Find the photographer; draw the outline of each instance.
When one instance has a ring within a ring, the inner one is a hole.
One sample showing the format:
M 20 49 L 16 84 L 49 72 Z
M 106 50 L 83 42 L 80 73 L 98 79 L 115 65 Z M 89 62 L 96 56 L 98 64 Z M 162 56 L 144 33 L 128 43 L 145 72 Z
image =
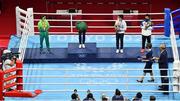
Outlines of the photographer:
M 13 67 L 15 67 L 16 63 L 16 56 L 12 54 L 10 50 L 5 50 L 3 51 L 2 60 L 2 70 L 4 71 L 9 69 Z M 10 77 L 8 76 L 13 75 L 17 74 L 15 73 L 17 72 L 11 72 L 6 74 L 5 73 L 4 78 Z M 15 79 L 11 80 L 10 80 L 5 83 L 5 85 L 13 83 L 15 80 Z M 15 88 L 12 87 L 7 90 L 9 91 L 13 89 Z

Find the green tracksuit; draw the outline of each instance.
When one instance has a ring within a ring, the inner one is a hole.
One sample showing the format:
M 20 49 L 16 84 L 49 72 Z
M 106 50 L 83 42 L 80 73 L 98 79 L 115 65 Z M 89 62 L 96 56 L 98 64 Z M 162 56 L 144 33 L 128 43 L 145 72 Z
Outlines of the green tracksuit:
M 76 24 L 76 27 L 79 33 L 79 44 L 85 44 L 85 36 L 87 28 L 87 24 L 86 23 L 82 21 L 78 21 Z M 83 37 L 83 38 L 82 39 L 82 37 Z
M 49 27 L 50 26 L 47 20 L 43 20 L 41 19 L 38 23 L 38 29 L 40 33 L 40 49 L 44 48 L 43 47 L 43 41 L 45 38 L 46 46 L 48 49 L 50 48 L 49 43 L 49 37 L 48 33 Z
M 86 31 L 87 29 L 87 24 L 86 23 L 82 21 L 78 21 L 76 24 L 76 29 L 77 27 L 78 31 Z

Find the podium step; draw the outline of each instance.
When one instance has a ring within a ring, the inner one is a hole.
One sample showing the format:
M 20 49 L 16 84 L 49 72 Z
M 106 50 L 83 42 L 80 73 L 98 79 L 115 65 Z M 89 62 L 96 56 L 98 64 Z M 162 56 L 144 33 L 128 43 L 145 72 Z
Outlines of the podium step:
M 41 55 L 40 53 L 40 49 L 38 48 L 28 48 L 26 49 L 25 58 L 24 62 L 27 63 L 113 63 L 117 62 L 121 63 L 132 62 L 142 62 L 138 60 L 137 57 L 145 54 L 140 53 L 140 48 L 138 47 L 126 47 L 124 48 L 124 52 L 125 53 L 121 54 L 122 53 L 116 54 L 116 48 L 114 47 L 110 48 L 106 47 L 97 48 L 96 45 L 96 43 L 87 43 L 85 49 L 79 49 L 78 44 L 79 43 L 69 43 L 68 46 L 68 48 L 51 48 L 51 53 L 48 53 L 47 49 L 43 49 L 43 53 Z M 169 62 L 172 62 L 173 60 L 173 56 L 171 47 L 167 47 L 168 56 Z M 160 52 L 159 51 L 159 47 L 155 47 L 151 49 L 155 52 L 153 52 L 153 56 L 159 56 Z M 13 48 L 12 51 L 13 52 L 17 52 L 18 50 L 17 48 Z M 180 48 L 177 49 L 180 51 Z
M 68 58 L 96 58 L 97 52 L 96 43 L 89 43 L 85 44 L 85 48 L 79 48 L 79 44 L 77 43 L 69 43 L 68 46 L 68 50 L 67 48 L 68 52 Z

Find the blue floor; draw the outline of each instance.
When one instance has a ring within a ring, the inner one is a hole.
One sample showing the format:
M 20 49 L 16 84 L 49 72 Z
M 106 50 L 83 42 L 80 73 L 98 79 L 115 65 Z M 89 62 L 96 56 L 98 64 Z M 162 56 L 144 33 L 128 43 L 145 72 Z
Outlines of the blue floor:
M 157 85 L 134 85 L 130 83 L 136 83 L 137 78 L 24 78 L 24 83 L 104 83 L 104 85 L 28 85 L 24 85 L 24 90 L 30 90 L 41 89 L 45 91 L 41 95 L 37 97 L 32 99 L 22 98 L 6 98 L 6 100 L 11 101 L 16 101 L 20 100 L 29 101 L 51 101 L 49 100 L 58 101 L 70 101 L 71 94 L 75 88 L 78 90 L 85 90 L 90 89 L 93 93 L 97 101 L 100 101 L 100 97 L 103 92 L 111 98 L 115 92 L 113 92 L 117 87 L 121 90 L 141 90 L 143 93 L 143 101 L 148 101 L 150 95 L 155 95 L 158 101 L 180 101 L 180 93 L 170 93 L 170 95 L 164 95 L 161 93 L 152 93 L 154 92 L 146 93 L 142 90 L 150 90 L 157 91 L 158 87 Z M 141 76 L 143 72 L 142 70 L 128 71 L 103 71 L 103 69 L 143 69 L 145 63 L 87 63 L 56 63 L 50 64 L 24 64 L 24 68 L 39 68 L 43 69 L 47 68 L 60 69 L 58 68 L 65 69 L 91 69 L 90 71 L 59 71 L 41 70 L 43 71 L 35 70 L 23 70 L 24 75 L 47 75 L 54 76 L 52 75 L 65 76 L 108 76 Z M 94 36 L 96 35 L 92 35 L 87 37 L 87 42 L 97 42 L 97 47 L 115 47 L 115 36 L 105 35 L 107 36 L 100 35 Z M 78 42 L 77 36 L 50 36 L 51 47 L 55 48 L 56 47 L 67 47 L 68 42 Z M 135 35 L 132 36 L 128 35 L 125 38 L 125 47 L 141 47 L 141 36 Z M 171 47 L 169 38 L 162 36 L 152 36 L 152 42 L 154 47 L 158 47 L 162 43 L 166 43 L 167 47 Z M 39 36 L 30 36 L 28 43 L 28 48 L 39 48 Z M 12 36 L 10 41 L 9 48 L 13 48 L 18 47 L 19 38 Z M 131 100 L 137 92 L 130 92 L 122 91 L 123 95 Z M 153 72 L 155 76 L 159 76 L 158 64 L 154 63 L 153 66 L 154 71 Z M 46 90 L 69 90 L 66 92 L 46 92 Z M 87 92 L 79 92 L 81 100 L 85 98 Z M 128 83 L 125 85 L 105 85 L 107 83 Z M 169 76 L 172 76 L 172 63 L 169 63 Z M 155 78 L 155 83 L 160 83 L 160 78 Z M 149 75 L 147 75 L 144 80 L 145 84 L 149 78 Z M 96 92 L 96 90 L 110 90 L 108 91 Z M 99 69 L 101 71 L 93 71 L 92 69 Z M 170 91 L 172 91 L 172 87 L 170 85 Z M 179 46 L 180 40 L 177 40 Z M 172 81 L 172 79 L 169 80 Z

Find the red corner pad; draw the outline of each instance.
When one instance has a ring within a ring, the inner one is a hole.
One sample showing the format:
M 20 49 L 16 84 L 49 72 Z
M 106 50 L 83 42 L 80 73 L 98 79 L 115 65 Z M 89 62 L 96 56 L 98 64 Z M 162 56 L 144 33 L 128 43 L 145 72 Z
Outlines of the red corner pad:
M 5 92 L 4 95 L 6 97 L 25 97 L 29 98 L 27 97 L 31 98 L 35 97 L 43 92 L 41 91 L 43 90 L 35 90 L 34 93 L 25 91 L 21 91 L 13 90 L 14 91 Z

